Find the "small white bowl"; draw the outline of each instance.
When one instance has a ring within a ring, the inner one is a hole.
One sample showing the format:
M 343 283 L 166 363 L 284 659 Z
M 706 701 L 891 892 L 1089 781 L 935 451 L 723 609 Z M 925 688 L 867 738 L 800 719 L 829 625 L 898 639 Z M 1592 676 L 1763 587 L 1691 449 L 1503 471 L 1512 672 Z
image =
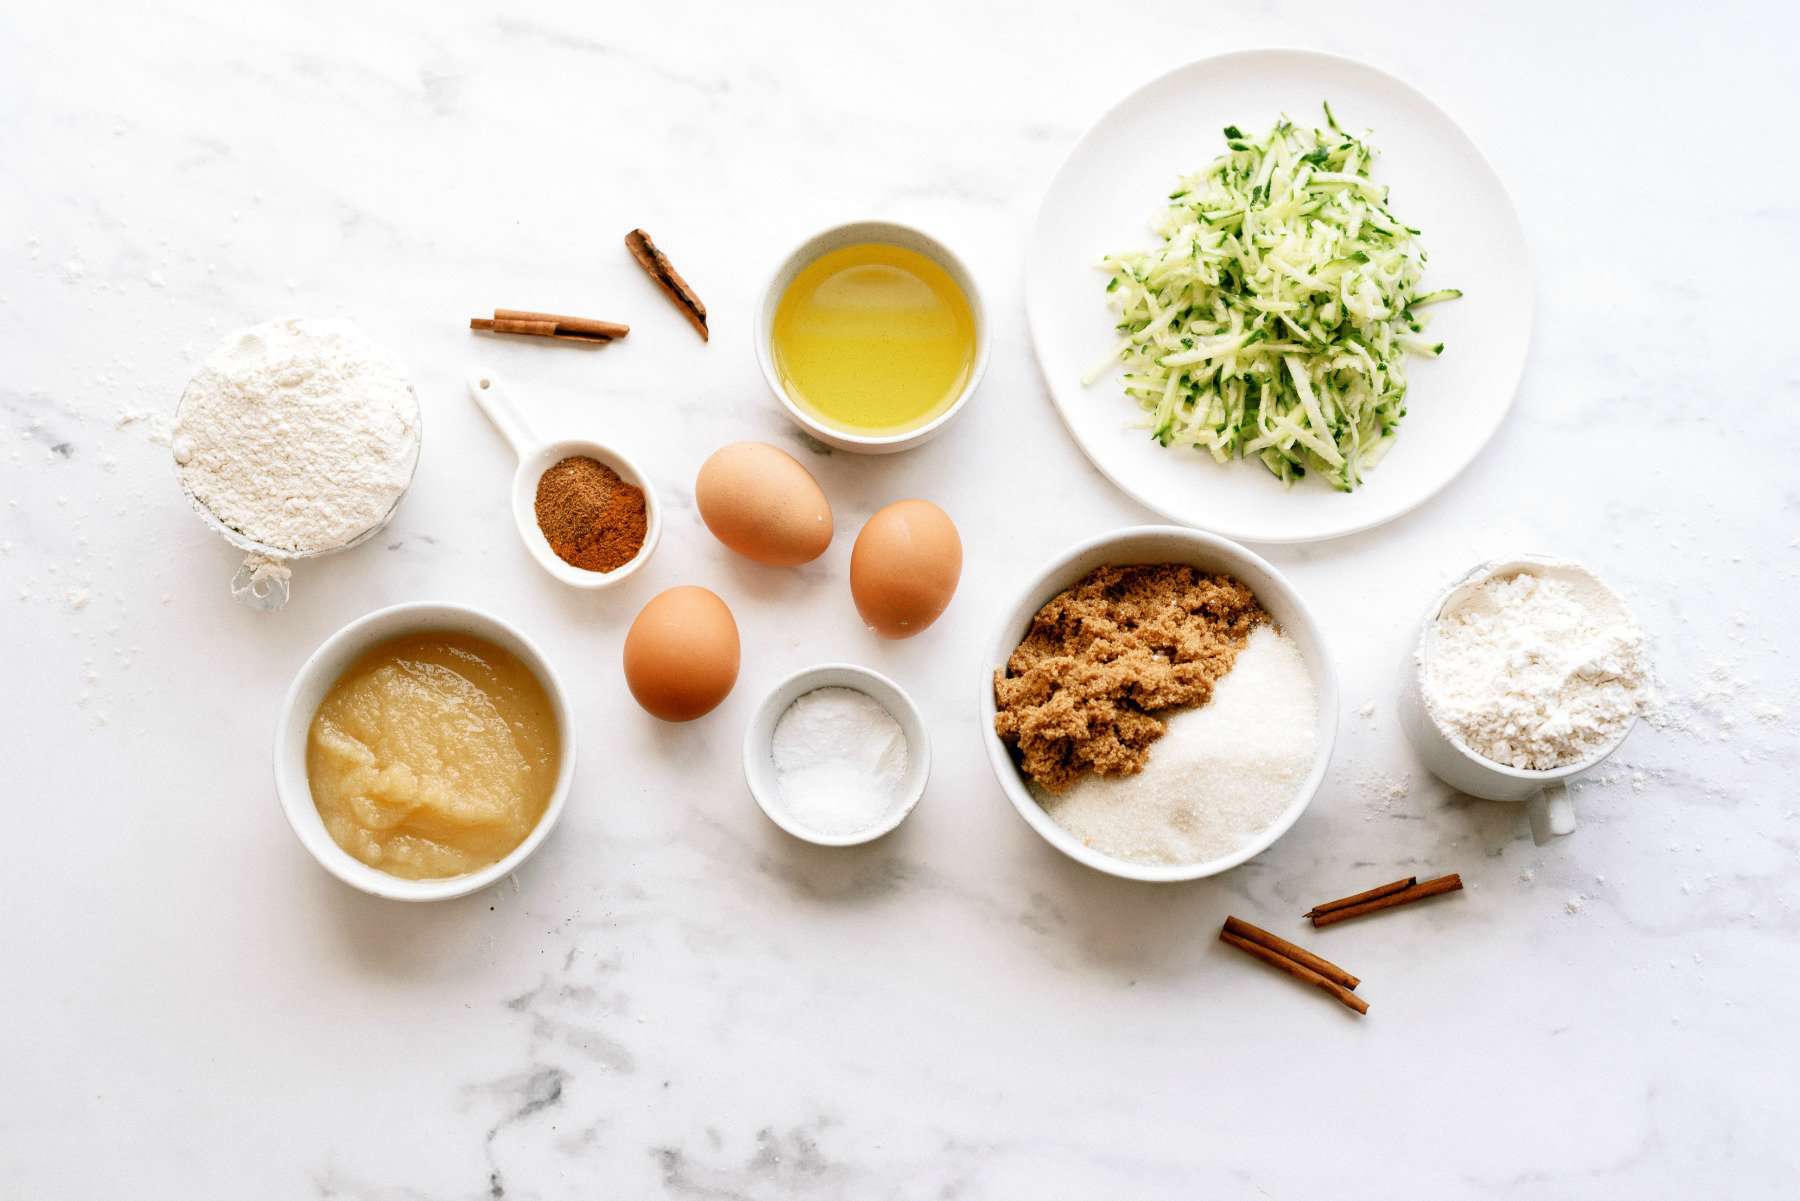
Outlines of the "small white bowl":
M 1398 706 L 1399 723 L 1414 751 L 1433 775 L 1461 793 L 1487 800 L 1525 802 L 1534 837 L 1538 844 L 1573 831 L 1577 822 L 1565 782 L 1593 768 L 1612 755 L 1636 727 L 1635 717 L 1608 746 L 1579 762 L 1554 769 L 1521 769 L 1486 759 L 1450 736 L 1431 714 L 1421 691 L 1425 640 L 1441 613 L 1493 577 L 1523 572 L 1548 577 L 1576 577 L 1596 585 L 1628 615 L 1626 602 L 1582 565 L 1549 556 L 1528 554 L 1481 563 L 1437 593 L 1425 609 L 1404 661 Z
M 924 793 L 930 771 L 931 755 L 929 736 L 918 709 L 908 695 L 892 680 L 869 669 L 846 663 L 827 663 L 798 671 L 777 684 L 763 699 L 752 716 L 744 738 L 743 757 L 746 780 L 755 801 L 769 819 L 793 837 L 821 846 L 852 846 L 870 842 L 892 831 L 911 813 Z M 896 803 L 889 815 L 867 829 L 839 835 L 824 834 L 803 826 L 785 810 L 771 753 L 774 728 L 786 709 L 802 695 L 827 687 L 844 687 L 863 693 L 878 702 L 899 723 L 908 743 L 908 763 Z
M 1272 565 L 1235 542 L 1197 530 L 1170 526 L 1144 526 L 1121 529 L 1078 544 L 1051 561 L 1029 582 L 998 624 L 981 670 L 979 715 L 990 764 L 1005 794 L 1028 825 L 1055 848 L 1079 862 L 1115 877 L 1150 882 L 1185 881 L 1219 874 L 1260 854 L 1291 828 L 1312 801 L 1324 779 L 1332 754 L 1338 722 L 1339 692 L 1335 670 L 1315 618 L 1296 590 Z M 1289 805 L 1271 825 L 1247 845 L 1228 855 L 1194 864 L 1148 864 L 1118 858 L 1092 848 L 1057 823 L 1032 795 L 1005 742 L 995 732 L 996 703 L 993 672 L 1003 668 L 1027 630 L 1034 615 L 1045 603 L 1102 565 L 1180 563 L 1231 575 L 1249 587 L 1266 610 L 1297 645 L 1311 673 L 1318 704 L 1314 764 Z
M 442 602 L 412 602 L 381 609 L 354 620 L 327 639 L 300 668 L 282 703 L 274 738 L 273 763 L 277 794 L 288 821 L 302 844 L 331 875 L 368 894 L 403 901 L 430 901 L 458 898 L 486 887 L 517 869 L 535 852 L 561 818 L 576 768 L 576 733 L 565 691 L 549 660 L 515 627 L 484 611 Z M 503 859 L 479 871 L 451 877 L 413 880 L 395 876 L 367 865 L 336 844 L 325 827 L 311 795 L 306 762 L 307 738 L 313 717 L 327 692 L 350 664 L 376 644 L 398 636 L 436 631 L 479 636 L 511 652 L 533 671 L 551 701 L 559 735 L 560 763 L 555 786 L 543 816 L 522 843 Z
M 861 221 L 838 226 L 820 233 L 796 248 L 773 274 L 765 290 L 755 329 L 756 352 L 766 383 L 791 420 L 816 439 L 838 449 L 865 454 L 888 454 L 910 449 L 933 439 L 963 409 L 978 387 L 987 367 L 990 345 L 989 327 L 979 290 L 967 268 L 955 254 L 931 236 L 906 225 L 880 221 Z M 946 411 L 917 428 L 886 435 L 860 435 L 827 424 L 795 403 L 783 386 L 773 358 L 772 331 L 776 310 L 789 285 L 804 268 L 831 251 L 862 243 L 883 243 L 903 247 L 931 258 L 948 273 L 967 299 L 974 319 L 976 340 L 975 362 L 962 392 Z
M 586 439 L 567 439 L 542 445 L 534 437 L 496 373 L 478 370 L 467 378 L 468 393 L 519 458 L 511 489 L 511 504 L 520 538 L 540 567 L 560 581 L 575 588 L 595 590 L 613 587 L 631 576 L 650 558 L 661 536 L 661 507 L 648 475 L 623 451 Z M 592 571 L 569 564 L 553 551 L 536 520 L 535 503 L 538 483 L 545 470 L 570 455 L 590 457 L 613 469 L 623 481 L 642 490 L 646 507 L 646 530 L 643 544 L 632 559 L 610 571 Z

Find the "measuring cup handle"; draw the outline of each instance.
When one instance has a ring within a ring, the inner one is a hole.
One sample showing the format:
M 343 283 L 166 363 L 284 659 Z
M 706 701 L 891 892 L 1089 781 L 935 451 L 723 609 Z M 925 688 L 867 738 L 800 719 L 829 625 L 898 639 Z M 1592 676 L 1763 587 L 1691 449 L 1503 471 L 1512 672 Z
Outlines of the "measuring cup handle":
M 1576 826 L 1575 812 L 1565 784 L 1555 783 L 1527 800 L 1527 813 L 1535 844 L 1542 845 L 1554 838 L 1572 833 Z
M 536 443 L 529 429 L 513 404 L 499 377 L 491 371 L 478 370 L 467 376 L 467 387 L 470 396 L 511 448 L 517 458 L 522 459 Z
M 283 608 L 289 599 L 291 571 L 283 562 L 258 554 L 250 554 L 243 561 L 230 581 L 230 592 L 236 600 L 256 611 L 275 611 Z

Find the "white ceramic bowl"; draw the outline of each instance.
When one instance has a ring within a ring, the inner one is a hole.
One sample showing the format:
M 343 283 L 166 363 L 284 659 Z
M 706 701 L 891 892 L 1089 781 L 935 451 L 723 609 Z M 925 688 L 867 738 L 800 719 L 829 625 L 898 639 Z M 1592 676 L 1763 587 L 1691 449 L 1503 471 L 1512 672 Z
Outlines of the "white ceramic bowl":
M 889 454 L 913 448 L 934 438 L 962 410 L 979 386 L 987 365 L 990 346 L 989 328 L 979 290 L 963 262 L 943 244 L 915 228 L 891 222 L 863 221 L 838 226 L 820 233 L 796 248 L 773 274 L 765 290 L 755 329 L 755 350 L 767 385 L 791 420 L 816 439 L 838 449 L 864 454 Z M 772 331 L 775 313 L 788 286 L 805 267 L 831 251 L 861 243 L 882 243 L 900 246 L 929 257 L 941 266 L 964 293 L 973 314 L 976 337 L 975 363 L 960 395 L 945 412 L 920 427 L 886 435 L 859 435 L 825 423 L 795 403 L 784 388 L 773 360 Z
M 792 836 L 820 846 L 851 846 L 870 842 L 892 831 L 911 813 L 922 796 L 930 773 L 931 751 L 928 732 L 912 699 L 892 680 L 869 669 L 846 663 L 828 663 L 804 669 L 782 680 L 761 701 L 748 724 L 743 747 L 744 772 L 752 795 L 768 819 Z M 895 805 L 886 818 L 865 829 L 841 835 L 824 834 L 802 825 L 789 813 L 783 803 L 771 753 L 773 733 L 779 718 L 798 697 L 825 687 L 842 687 L 861 692 L 879 702 L 900 725 L 908 743 L 908 764 Z
M 1294 587 L 1266 561 L 1235 542 L 1197 530 L 1167 526 L 1142 526 L 1122 529 L 1079 543 L 1050 562 L 1029 581 L 998 623 L 981 666 L 979 716 L 989 760 L 1003 791 L 1026 823 L 1055 848 L 1088 867 L 1122 878 L 1154 882 L 1191 880 L 1219 874 L 1260 854 L 1286 832 L 1310 804 L 1325 776 L 1335 743 L 1340 693 L 1332 660 L 1313 615 Z M 1102 565 L 1182 563 L 1235 577 L 1252 589 L 1260 603 L 1297 645 L 1312 675 L 1318 706 L 1314 763 L 1292 802 L 1273 823 L 1246 846 L 1223 857 L 1191 864 L 1148 864 L 1121 859 L 1096 850 L 1055 822 L 1032 795 L 1006 744 L 994 731 L 996 704 L 992 674 L 1003 667 L 1027 631 L 1033 616 L 1046 602 Z
M 1444 609 L 1463 600 L 1473 589 L 1495 576 L 1526 572 L 1551 578 L 1577 576 L 1598 586 L 1626 615 L 1630 612 L 1624 601 L 1585 567 L 1549 556 L 1530 554 L 1483 562 L 1436 594 L 1423 612 L 1403 665 L 1398 707 L 1400 724 L 1414 750 L 1432 774 L 1459 792 L 1486 800 L 1526 802 L 1536 840 L 1572 832 L 1576 823 L 1565 785 L 1568 780 L 1595 767 L 1613 754 L 1636 726 L 1635 717 L 1612 742 L 1584 760 L 1558 768 L 1538 770 L 1516 768 L 1484 758 L 1451 737 L 1432 716 L 1422 694 L 1421 677 L 1426 636 Z
M 283 701 L 275 730 L 273 762 L 277 794 L 288 821 L 302 844 L 324 868 L 343 882 L 372 895 L 406 901 L 429 901 L 456 898 L 479 890 L 513 872 L 536 851 L 561 818 L 573 778 L 576 759 L 576 733 L 565 690 L 546 656 L 515 627 L 482 610 L 441 602 L 412 602 L 381 609 L 354 620 L 327 639 L 301 667 Z M 552 704 L 562 752 L 556 783 L 542 818 L 522 843 L 503 859 L 477 872 L 446 878 L 413 880 L 390 875 L 360 861 L 337 845 L 323 825 L 311 795 L 306 764 L 307 736 L 315 711 L 332 685 L 353 661 L 381 641 L 400 636 L 435 631 L 472 635 L 486 639 L 516 655 L 537 676 Z
M 586 439 L 569 439 L 539 444 L 516 407 L 508 389 L 494 372 L 476 371 L 467 379 L 468 393 L 519 458 L 511 486 L 511 506 L 521 541 L 542 569 L 565 584 L 583 590 L 598 590 L 615 586 L 634 574 L 651 557 L 661 537 L 661 507 L 647 472 L 619 449 Z M 646 530 L 644 540 L 635 557 L 609 572 L 592 571 L 574 566 L 555 554 L 537 522 L 535 508 L 537 485 L 545 470 L 571 455 L 593 458 L 615 471 L 623 481 L 642 490 L 646 503 Z

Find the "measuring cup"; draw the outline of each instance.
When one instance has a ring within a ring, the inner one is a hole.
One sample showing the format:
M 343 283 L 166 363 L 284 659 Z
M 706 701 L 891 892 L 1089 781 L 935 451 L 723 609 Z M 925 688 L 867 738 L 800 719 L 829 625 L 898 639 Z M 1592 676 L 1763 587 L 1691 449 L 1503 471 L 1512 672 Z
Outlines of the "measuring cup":
M 648 560 L 659 540 L 661 529 L 660 506 L 648 476 L 631 458 L 616 449 L 585 439 L 568 439 L 541 444 L 530 431 L 498 377 L 490 371 L 476 371 L 467 378 L 467 392 L 512 449 L 519 460 L 511 490 L 511 505 L 519 535 L 527 550 L 545 571 L 565 584 L 582 589 L 603 589 L 616 585 L 632 575 Z M 623 481 L 642 490 L 646 507 L 646 531 L 642 546 L 631 560 L 610 571 L 592 571 L 574 566 L 560 558 L 551 547 L 538 524 L 535 511 L 537 484 L 547 468 L 570 456 L 587 456 L 613 469 Z
M 304 559 L 315 558 L 360 546 L 384 530 L 391 521 L 410 487 L 417 468 L 420 448 L 415 444 L 406 484 L 397 491 L 388 509 L 374 524 L 348 540 L 338 544 L 305 551 L 283 549 L 260 542 L 228 526 L 183 482 L 182 492 L 189 505 L 208 527 L 246 555 L 229 582 L 230 595 L 254 611 L 272 612 L 282 609 L 290 600 L 292 563 Z M 176 420 L 179 426 L 182 410 L 178 404 Z
M 1490 800 L 1524 802 L 1535 842 L 1540 845 L 1574 830 L 1577 822 L 1566 782 L 1598 765 L 1616 751 L 1635 727 L 1635 719 L 1609 744 L 1583 761 L 1549 770 L 1520 769 L 1486 759 L 1452 739 L 1431 715 L 1422 695 L 1423 658 L 1429 633 L 1442 612 L 1464 601 L 1478 587 L 1491 578 L 1525 572 L 1545 577 L 1576 576 L 1599 585 L 1625 612 L 1625 604 L 1582 566 L 1548 556 L 1525 555 L 1481 563 L 1436 596 L 1426 611 L 1405 661 L 1398 710 L 1401 728 L 1431 774 L 1464 794 Z

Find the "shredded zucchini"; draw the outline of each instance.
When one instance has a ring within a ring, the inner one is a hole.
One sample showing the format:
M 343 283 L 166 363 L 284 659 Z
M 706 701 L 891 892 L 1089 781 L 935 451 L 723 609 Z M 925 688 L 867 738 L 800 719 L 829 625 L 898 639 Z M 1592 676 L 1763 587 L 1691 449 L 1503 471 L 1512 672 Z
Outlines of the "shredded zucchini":
M 1364 141 L 1343 131 L 1326 103 L 1326 129 L 1301 129 L 1284 117 L 1264 137 L 1249 138 L 1233 125 L 1223 130 L 1228 150 L 1203 170 L 1181 180 L 1153 229 L 1163 239 L 1160 247 L 1102 259 L 1121 340 L 1105 364 L 1083 382 L 1090 384 L 1118 361 L 1125 365 L 1124 390 L 1149 416 L 1148 429 L 1162 445 L 1202 448 L 1220 462 L 1253 456 L 1289 485 L 1312 469 L 1341 491 L 1352 491 L 1389 450 L 1405 410 L 1407 353 L 1436 357 L 1443 346 L 1423 336 L 1421 308 L 1462 295 L 1457 289 L 1419 290 L 1426 260 L 1417 234 L 1387 209 L 1387 190 L 1369 179 L 1374 150 Z

